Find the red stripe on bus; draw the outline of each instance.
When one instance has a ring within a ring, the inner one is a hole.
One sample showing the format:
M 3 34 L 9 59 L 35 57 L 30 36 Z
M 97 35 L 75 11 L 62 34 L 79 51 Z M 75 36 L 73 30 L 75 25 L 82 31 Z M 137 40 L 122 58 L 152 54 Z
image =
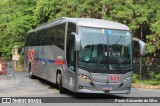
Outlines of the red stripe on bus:
M 55 64 L 60 64 L 60 65 L 64 64 L 64 62 L 60 60 L 55 60 Z

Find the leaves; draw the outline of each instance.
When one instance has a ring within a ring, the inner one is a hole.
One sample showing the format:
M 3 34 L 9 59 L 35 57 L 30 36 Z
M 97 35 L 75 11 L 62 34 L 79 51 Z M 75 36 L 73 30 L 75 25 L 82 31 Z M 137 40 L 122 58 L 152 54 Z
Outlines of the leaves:
M 147 55 L 151 55 L 155 53 L 160 53 L 160 4 L 160 0 L 98 0 L 100 1 L 94 0 L 1 0 L 0 5 L 0 57 L 10 57 L 11 52 L 11 48 L 16 44 L 20 45 L 20 47 L 23 47 L 27 31 L 31 30 L 39 25 L 53 20 L 62 17 L 79 17 L 96 18 L 110 20 L 122 23 L 127 25 L 131 28 L 132 35 L 146 41 L 147 47 Z
M 5 0 L 1 2 L 0 7 L 1 11 L 0 12 L 0 35 L 0 48 L 1 46 L 0 53 L 0 57 L 12 58 L 11 57 L 11 53 L 13 45 L 18 44 L 22 45 L 24 43 L 25 35 L 26 37 L 26 32 L 30 29 L 31 29 L 34 24 L 33 17 L 33 13 L 32 9 L 33 9 L 31 5 L 29 4 L 35 4 L 33 0 L 16 0 L 12 1 L 8 0 Z

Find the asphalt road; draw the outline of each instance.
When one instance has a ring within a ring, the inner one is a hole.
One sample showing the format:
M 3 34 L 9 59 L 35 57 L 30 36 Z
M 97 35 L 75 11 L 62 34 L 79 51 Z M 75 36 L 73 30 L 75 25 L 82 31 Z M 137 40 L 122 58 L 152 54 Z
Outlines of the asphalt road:
M 61 103 L 63 99 L 67 100 L 63 102 L 71 103 L 94 103 L 91 105 L 98 106 L 103 104 L 101 103 L 109 103 L 111 99 L 112 100 L 116 98 L 120 99 L 125 99 L 131 97 L 159 97 L 160 99 L 160 90 L 152 89 L 146 89 L 136 88 L 132 88 L 131 94 L 119 94 L 109 95 L 105 95 L 93 94 L 95 95 L 87 94 L 79 94 L 82 95 L 77 97 L 74 93 L 68 91 L 66 94 L 60 94 L 58 90 L 56 85 L 53 84 L 38 78 L 34 79 L 30 79 L 27 72 L 18 72 L 11 70 L 10 71 L 11 75 L 0 75 L 0 97 L 56 97 L 54 102 Z M 114 103 L 114 106 L 123 106 L 119 104 L 118 104 Z M 122 105 L 127 105 L 128 106 L 126 102 Z M 138 105 L 142 106 L 143 104 L 141 103 Z M 149 106 L 149 103 L 145 105 L 145 106 Z M 66 103 L 64 104 L 67 105 Z M 155 103 L 154 105 L 156 106 Z

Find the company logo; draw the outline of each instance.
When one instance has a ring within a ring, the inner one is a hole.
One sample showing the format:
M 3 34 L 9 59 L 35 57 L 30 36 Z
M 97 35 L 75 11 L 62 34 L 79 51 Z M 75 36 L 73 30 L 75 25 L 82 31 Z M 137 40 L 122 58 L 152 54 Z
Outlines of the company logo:
M 28 50 L 28 60 L 29 62 L 33 62 L 34 60 L 34 50 Z
M 110 82 L 119 82 L 120 80 L 120 76 L 110 76 L 109 79 Z
M 11 98 L 2 98 L 2 103 L 11 103 Z
M 12 103 L 42 103 L 42 102 L 41 98 L 2 98 L 2 103 L 9 103 L 7 104 Z

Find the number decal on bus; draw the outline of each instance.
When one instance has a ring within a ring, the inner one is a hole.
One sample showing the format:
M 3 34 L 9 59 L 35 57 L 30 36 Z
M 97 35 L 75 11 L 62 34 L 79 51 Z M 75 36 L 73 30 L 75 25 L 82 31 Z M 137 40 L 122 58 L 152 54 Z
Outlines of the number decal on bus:
M 110 82 L 119 82 L 120 80 L 120 76 L 110 76 L 109 78 Z

